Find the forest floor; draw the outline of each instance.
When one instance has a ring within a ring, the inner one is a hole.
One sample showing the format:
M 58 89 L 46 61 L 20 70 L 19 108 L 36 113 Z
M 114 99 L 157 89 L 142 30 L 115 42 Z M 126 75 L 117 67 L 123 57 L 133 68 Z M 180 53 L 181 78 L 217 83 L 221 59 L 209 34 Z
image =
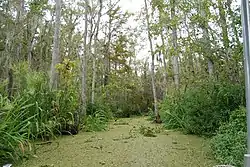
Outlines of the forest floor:
M 208 143 L 205 139 L 195 136 L 189 135 L 185 135 L 179 132 L 165 130 L 162 125 L 153 124 L 147 120 L 147 117 L 137 117 L 135 118 L 120 119 L 115 122 L 110 123 L 108 131 L 100 132 L 82 132 L 75 136 L 66 136 L 61 137 L 49 144 L 40 146 L 37 150 L 37 157 L 26 161 L 20 167 L 212 167 L 215 163 L 209 152 Z

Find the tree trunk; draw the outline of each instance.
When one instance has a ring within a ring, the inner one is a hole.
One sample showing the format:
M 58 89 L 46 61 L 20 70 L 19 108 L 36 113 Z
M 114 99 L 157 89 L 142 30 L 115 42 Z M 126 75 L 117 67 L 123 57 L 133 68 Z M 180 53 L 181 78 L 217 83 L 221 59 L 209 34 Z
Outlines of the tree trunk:
M 13 92 L 13 83 L 14 85 L 13 76 L 13 72 L 12 68 L 9 68 L 8 71 L 8 88 L 7 86 L 8 98 L 10 100 L 12 100 Z
M 218 0 L 219 15 L 220 17 L 219 21 L 222 29 L 222 34 L 223 42 L 225 49 L 228 49 L 229 47 L 230 39 L 229 41 L 228 35 L 228 31 L 226 19 L 226 15 L 225 10 L 223 6 L 223 2 L 222 0 Z
M 89 1 L 87 0 L 85 0 L 85 20 L 84 41 L 84 52 L 82 56 L 81 54 L 81 97 L 82 107 L 80 115 L 80 119 L 84 118 L 86 114 L 87 96 L 86 88 L 87 84 L 86 85 L 87 77 L 87 45 L 88 27 L 88 9 Z
M 208 58 L 208 72 L 211 79 L 213 77 L 214 69 L 214 65 L 212 60 Z
M 61 20 L 60 22 L 61 14 L 61 0 L 56 0 L 56 18 L 55 23 L 54 40 L 52 58 L 51 68 L 50 85 L 51 89 L 57 89 L 58 85 L 58 72 L 56 70 L 56 65 L 59 63 L 60 59 L 60 52 L 59 48 L 60 44 L 60 28 Z
M 35 42 L 34 37 L 30 42 L 28 48 L 28 63 L 29 69 L 31 69 L 32 63 L 32 52 Z
M 109 31 L 108 36 L 108 41 L 106 45 L 105 46 L 105 53 L 104 57 L 105 55 L 104 60 L 105 69 L 104 80 L 104 86 L 108 85 L 110 66 L 109 63 L 110 59 L 109 61 L 109 50 L 111 38 L 111 19 L 109 22 L 109 29 L 108 27 Z
M 164 98 L 167 94 L 167 82 L 168 78 L 167 69 L 166 56 L 167 58 L 167 52 L 164 48 L 163 53 L 163 64 L 164 70 L 163 79 L 164 79 L 163 81 L 164 85 L 164 89 L 165 89 L 163 94 Z M 163 27 L 161 33 L 161 38 L 163 47 L 166 47 L 165 44 L 163 33 Z
M 146 13 L 146 17 L 148 38 L 150 46 L 151 56 L 152 59 L 150 60 L 152 61 L 151 64 L 151 81 L 153 94 L 154 100 L 154 105 L 155 121 L 156 123 L 160 123 L 163 121 L 161 121 L 158 109 L 157 102 L 156 90 L 155 81 L 155 74 L 154 55 L 152 40 L 152 38 L 151 34 L 150 29 L 149 14 L 146 0 L 144 0 Z
M 206 60 L 207 58 L 207 64 L 209 77 L 211 78 L 213 77 L 214 69 L 214 64 L 212 60 L 210 55 L 212 54 L 210 52 L 209 54 L 211 47 L 209 37 L 208 28 L 207 15 L 206 11 L 210 9 L 207 7 L 205 2 L 202 3 L 203 8 L 201 10 L 201 15 L 204 21 L 202 26 L 201 27 L 203 31 L 204 48 L 203 51 L 204 51 L 203 54 L 205 58 Z
M 174 77 L 174 82 L 177 89 L 179 89 L 179 82 L 180 84 L 179 77 L 179 60 L 178 62 L 179 56 L 177 54 L 177 31 L 176 24 L 175 22 L 172 28 L 172 37 L 174 52 L 175 55 L 172 58 L 173 71 Z M 172 20 L 175 20 L 175 0 L 171 0 L 171 16 Z
M 95 90 L 96 74 L 96 60 L 97 50 L 98 48 L 97 43 L 99 28 L 100 21 L 102 8 L 103 8 L 102 4 L 102 0 L 99 0 L 100 9 L 99 10 L 98 15 L 98 19 L 96 25 L 96 30 L 94 40 L 94 47 L 93 62 L 92 68 L 93 72 L 92 81 L 91 98 L 91 103 L 94 104 L 95 102 Z
M 19 5 L 20 5 L 17 12 L 17 26 L 18 24 L 17 28 L 18 27 L 17 31 L 19 31 L 18 35 L 18 39 L 17 54 L 17 60 L 21 60 L 21 55 L 23 39 L 22 40 L 23 36 L 23 31 L 21 25 L 22 27 L 22 23 L 24 14 L 24 0 L 19 0 Z
M 164 29 L 163 24 L 160 24 L 160 35 L 162 43 L 163 51 L 162 50 L 163 58 L 163 66 L 164 70 L 163 75 L 163 85 L 164 83 L 163 87 L 164 91 L 163 89 L 163 99 L 166 96 L 167 92 L 167 82 L 168 78 L 167 69 L 167 65 L 166 61 L 167 55 L 167 47 L 165 43 L 164 34 L 163 35 Z M 162 14 L 164 13 L 164 9 L 163 11 L 162 8 L 158 6 L 159 16 L 159 22 L 162 23 L 163 21 Z
M 104 86 L 108 85 L 109 80 L 110 66 L 110 57 L 109 59 L 110 55 L 109 54 L 110 46 L 112 31 L 112 21 L 113 21 L 110 14 L 109 15 L 108 30 L 108 40 L 106 45 L 105 43 L 105 50 L 104 57 L 105 55 L 104 60 L 105 71 L 104 74 Z M 111 3 L 112 1 L 111 0 L 109 1 L 110 5 L 111 6 L 112 6 Z
M 37 25 L 31 25 L 31 33 L 28 43 L 29 41 L 28 50 L 28 61 L 29 69 L 31 69 L 32 61 L 32 51 L 35 44 L 35 35 L 37 31 L 38 26 L 38 22 L 34 23 Z M 36 18 L 34 19 L 38 19 L 40 18 Z

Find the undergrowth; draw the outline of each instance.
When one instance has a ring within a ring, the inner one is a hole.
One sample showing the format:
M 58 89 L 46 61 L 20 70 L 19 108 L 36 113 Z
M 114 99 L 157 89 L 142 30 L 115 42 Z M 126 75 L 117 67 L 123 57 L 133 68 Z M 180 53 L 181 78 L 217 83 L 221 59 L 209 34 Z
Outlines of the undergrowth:
M 216 160 L 222 164 L 229 164 L 237 166 L 243 166 L 243 161 L 244 153 L 246 153 L 246 113 L 245 109 L 239 107 L 245 105 L 244 87 L 240 84 L 220 83 L 211 81 L 204 84 L 195 83 L 195 86 L 188 87 L 184 92 L 178 92 L 167 97 L 161 106 L 161 110 L 164 114 L 164 123 L 167 128 L 180 129 L 186 133 L 204 136 L 208 137 L 212 137 L 211 142 L 211 146 Z
M 107 129 L 108 121 L 113 118 L 112 113 L 107 106 L 95 104 L 89 104 L 87 110 L 87 115 L 88 113 L 86 120 L 85 118 L 85 122 L 84 131 L 90 132 L 95 131 L 102 131 Z
M 247 141 L 246 116 L 246 112 L 245 108 L 241 108 L 239 109 L 234 111 L 230 117 L 230 118 L 229 122 L 222 125 L 219 129 L 216 135 L 212 138 L 211 143 L 211 147 L 213 151 L 215 158 L 221 163 L 226 164 L 230 164 L 238 167 L 243 166 L 243 157 L 247 150 Z
M 6 86 L 5 81 L 0 87 L 0 166 L 4 163 L 8 163 L 17 162 L 27 156 L 35 153 L 31 143 L 36 140 L 49 140 L 61 134 L 77 134 L 80 129 L 83 129 L 87 131 L 97 131 L 106 129 L 108 121 L 112 116 L 110 109 L 107 106 L 99 104 L 94 106 L 92 104 L 92 109 L 87 108 L 87 116 L 84 120 L 79 117 L 81 110 L 81 103 L 79 99 L 78 82 L 76 82 L 76 72 L 73 70 L 70 71 L 66 70 L 65 64 L 68 64 L 74 67 L 75 63 L 65 59 L 63 63 L 58 65 L 58 70 L 60 74 L 60 84 L 58 89 L 53 91 L 49 88 L 48 77 L 45 73 L 33 71 L 34 72 L 29 72 L 27 63 L 20 63 L 13 67 L 15 83 L 12 89 L 13 91 L 11 99 L 8 99 L 3 87 Z
M 242 85 L 236 85 L 224 83 L 217 83 L 209 82 L 211 83 L 197 85 L 193 87 L 188 88 L 184 93 L 178 93 L 172 96 L 168 96 L 163 103 L 160 110 L 164 113 L 164 121 L 167 128 L 180 128 L 186 132 L 191 134 L 211 136 L 214 135 L 222 123 L 228 121 L 232 111 L 239 108 L 244 102 L 244 89 L 242 89 Z

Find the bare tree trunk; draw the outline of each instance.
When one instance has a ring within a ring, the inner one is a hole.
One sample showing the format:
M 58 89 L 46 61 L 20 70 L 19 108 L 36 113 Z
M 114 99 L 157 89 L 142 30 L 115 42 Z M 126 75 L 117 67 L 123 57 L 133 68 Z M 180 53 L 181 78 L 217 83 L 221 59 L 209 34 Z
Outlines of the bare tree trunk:
M 204 45 L 204 50 L 203 48 L 204 53 L 203 53 L 205 58 L 207 59 L 207 64 L 209 76 L 210 78 L 213 77 L 214 69 L 214 64 L 210 56 L 209 51 L 211 47 L 209 39 L 208 26 L 208 22 L 206 20 L 207 18 L 206 10 L 208 10 L 208 7 L 205 6 L 206 4 L 204 2 L 201 4 L 205 5 L 202 7 L 201 14 L 202 18 L 206 21 L 203 22 L 205 24 L 203 25 L 202 26 L 203 33 Z
M 109 53 L 110 49 L 110 45 L 112 33 L 112 21 L 113 21 L 110 14 L 109 15 L 108 30 L 108 40 L 106 44 L 105 44 L 104 63 L 105 68 L 104 77 L 104 86 L 108 85 L 109 80 L 110 66 L 110 57 Z M 110 6 L 112 6 L 112 1 L 110 0 L 109 3 Z M 109 8 L 112 9 L 112 8 L 113 7 Z
M 12 100 L 13 92 L 13 83 L 14 85 L 13 76 L 13 71 L 10 67 L 8 70 L 8 85 L 7 89 L 8 93 L 8 99 L 11 100 Z
M 28 64 L 30 69 L 31 69 L 32 61 L 32 51 L 35 44 L 35 35 L 38 27 L 38 23 L 36 21 L 36 25 L 30 25 L 32 26 L 30 32 L 31 30 L 31 36 L 28 42 L 29 42 L 28 49 Z M 37 19 L 39 18 L 34 18 Z
M 31 69 L 32 63 L 32 51 L 35 43 L 34 38 L 30 41 L 30 43 L 28 47 L 28 63 L 29 69 Z
M 91 96 L 91 103 L 94 104 L 95 102 L 95 90 L 96 74 L 96 58 L 98 46 L 97 47 L 97 42 L 99 29 L 101 14 L 103 6 L 102 5 L 102 0 L 99 0 L 99 4 L 100 8 L 98 14 L 98 19 L 96 25 L 96 30 L 94 40 L 94 47 L 93 62 L 92 68 L 93 72 L 92 81 Z
M 174 53 L 176 54 L 172 57 L 173 72 L 174 76 L 174 82 L 177 89 L 179 89 L 179 82 L 180 84 L 179 77 L 179 59 L 178 61 L 179 57 L 177 52 L 177 30 L 176 25 L 177 24 L 173 25 L 172 30 L 172 35 L 173 47 L 175 51 Z M 175 6 L 176 2 L 175 1 L 177 0 L 171 0 L 171 17 L 173 21 L 175 18 Z
M 82 56 L 81 57 L 81 96 L 82 106 L 82 110 L 80 114 L 80 117 L 81 119 L 85 117 L 86 113 L 87 95 L 86 89 L 87 83 L 86 85 L 87 77 L 87 45 L 88 27 L 88 9 L 89 1 L 87 0 L 85 0 L 85 20 L 84 41 L 84 52 Z
M 151 34 L 150 29 L 149 14 L 146 0 L 144 0 L 146 13 L 147 28 L 148 34 L 148 39 L 150 44 L 151 56 L 152 59 L 150 60 L 152 61 L 151 64 L 151 81 L 153 93 L 154 101 L 154 107 L 155 117 L 155 121 L 156 123 L 160 123 L 163 121 L 161 121 L 158 109 L 157 102 L 156 90 L 155 81 L 155 74 L 154 55 L 152 40 L 152 38 Z
M 24 0 L 19 0 L 20 5 L 17 12 L 17 22 L 18 26 L 16 27 L 18 27 L 17 31 L 21 31 L 18 34 L 18 39 L 17 54 L 17 60 L 21 60 L 21 51 L 23 46 L 22 45 L 23 31 L 21 27 L 20 27 L 22 24 L 24 13 Z
M 105 67 L 104 82 L 104 86 L 108 85 L 109 75 L 109 68 L 110 70 L 109 61 L 109 50 L 111 38 L 111 23 L 112 25 L 111 21 L 111 17 L 110 19 L 108 29 L 109 33 L 108 31 L 108 40 L 106 45 L 105 46 L 105 53 L 104 57 L 105 55 L 104 60 Z
M 61 14 L 61 0 L 56 0 L 56 16 L 55 25 L 54 40 L 52 58 L 51 68 L 50 85 L 51 89 L 57 89 L 58 85 L 58 72 L 56 70 L 56 65 L 59 63 L 60 59 L 60 52 L 59 48 L 60 44 L 60 28 L 61 20 L 60 22 Z
M 66 47 L 66 51 L 65 55 L 68 57 L 72 56 L 71 55 L 72 44 L 73 42 L 72 43 L 72 38 L 74 31 L 75 27 L 75 23 L 77 19 L 77 17 L 73 23 L 73 21 L 72 14 L 73 16 L 72 12 L 70 15 L 70 19 L 68 24 L 72 27 L 70 27 L 70 31 L 69 33 L 67 42 Z
M 164 48 L 163 53 L 163 59 L 164 71 L 163 78 L 164 76 L 163 80 L 164 78 L 163 84 L 164 82 L 164 90 L 165 88 L 163 95 L 165 97 L 167 93 L 167 80 L 168 76 L 167 71 L 167 63 L 166 62 L 167 52 Z M 166 47 L 165 44 L 163 33 L 163 29 L 162 27 L 161 36 L 162 44 L 165 48 Z
M 209 57 L 208 59 L 208 72 L 210 77 L 213 77 L 214 70 L 214 66 L 213 62 Z

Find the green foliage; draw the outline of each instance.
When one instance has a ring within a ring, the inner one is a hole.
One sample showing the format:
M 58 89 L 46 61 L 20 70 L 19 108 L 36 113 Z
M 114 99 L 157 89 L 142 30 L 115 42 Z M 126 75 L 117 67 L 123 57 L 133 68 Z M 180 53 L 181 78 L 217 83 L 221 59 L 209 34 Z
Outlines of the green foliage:
M 148 120 L 153 121 L 155 118 L 155 113 L 154 112 L 151 108 L 147 109 L 149 110 L 148 115 L 149 116 Z
M 29 145 L 29 143 L 28 139 L 29 139 L 31 135 L 31 131 L 32 123 L 34 119 L 37 115 L 29 116 L 28 117 L 30 110 L 34 105 L 35 104 L 29 104 L 27 105 L 20 100 L 18 100 L 11 102 L 6 98 L 0 96 L 0 151 L 0 165 L 8 161 L 15 161 L 19 160 L 19 158 L 24 156 L 27 151 L 25 145 Z
M 146 99 L 144 99 L 143 94 L 143 90 L 139 81 L 133 74 L 126 74 L 122 75 L 111 75 L 110 78 L 110 82 L 105 88 L 104 86 L 102 98 L 98 100 L 103 104 L 103 103 L 109 106 L 116 117 L 129 117 L 133 115 L 141 115 L 142 112 L 141 109 L 144 108 Z
M 55 105 L 56 117 L 60 119 L 59 121 L 61 125 L 61 129 L 62 131 L 67 130 L 67 131 L 71 129 L 68 129 L 69 125 L 71 126 L 72 124 L 77 126 L 77 130 L 79 130 L 79 126 L 78 124 L 83 121 L 77 120 L 74 116 L 79 114 L 80 106 L 79 93 L 78 88 L 79 84 L 76 80 L 77 72 L 78 72 L 77 63 L 76 61 L 72 61 L 69 59 L 64 59 L 61 63 L 57 65 L 57 69 L 60 75 L 60 87 L 56 92 L 56 98 Z
M 244 154 L 247 150 L 246 145 L 247 147 L 247 143 L 246 116 L 246 112 L 245 108 L 241 108 L 237 110 L 236 110 L 231 114 L 229 122 L 222 125 L 219 129 L 216 135 L 212 138 L 211 142 L 211 146 L 216 159 L 220 162 L 224 164 L 229 164 L 237 166 L 243 166 L 243 160 Z
M 109 107 L 108 105 L 107 107 L 107 105 L 96 102 L 95 104 L 89 103 L 87 105 L 86 109 L 87 115 L 92 115 L 92 116 L 101 111 L 103 113 L 105 113 L 105 117 L 108 117 L 106 118 L 111 119 L 112 117 L 112 113 Z
M 239 84 L 212 82 L 211 81 L 204 84 L 195 83 L 195 86 L 189 87 L 182 93 L 175 92 L 172 96 L 168 96 L 162 104 L 161 109 L 165 114 L 164 119 L 165 125 L 169 128 L 180 128 L 185 132 L 193 134 L 211 136 L 215 135 L 212 139 L 211 146 L 216 159 L 223 164 L 229 164 L 237 166 L 242 166 L 243 162 L 243 156 L 246 151 L 246 115 L 245 109 L 239 107 L 245 103 L 244 94 L 244 87 Z
M 5 91 L 8 83 L 8 82 L 7 78 L 6 80 L 0 81 L 0 94 L 4 96 L 7 96 L 7 92 Z
M 97 109 L 92 115 L 88 115 L 85 121 L 85 125 L 84 130 L 88 132 L 99 131 L 106 130 L 108 123 L 108 122 L 111 117 L 111 112 L 109 110 L 107 111 L 101 109 Z
M 206 84 L 196 84 L 196 86 L 188 88 L 184 93 L 176 94 L 171 97 L 167 97 L 164 102 L 162 106 L 162 111 L 165 112 L 165 117 L 164 119 L 167 127 L 172 128 L 181 128 L 188 133 L 200 135 L 213 135 L 222 123 L 228 121 L 231 112 L 236 109 L 243 104 L 244 100 L 242 97 L 244 97 L 244 90 L 241 85 L 235 85 L 227 83 L 216 83 L 210 82 Z
M 75 76 L 70 73 L 61 74 L 63 84 L 60 87 L 57 91 L 52 91 L 49 89 L 48 78 L 44 73 L 34 71 L 32 72 L 28 72 L 28 67 L 26 63 L 19 63 L 14 68 L 14 77 L 16 90 L 14 93 L 13 101 L 11 103 L 5 98 L 1 96 L 0 121 L 0 147 L 2 148 L 0 154 L 0 159 L 3 160 L 15 161 L 27 154 L 23 150 L 23 145 L 27 144 L 31 140 L 35 140 L 39 138 L 46 140 L 55 137 L 56 134 L 60 134 L 61 131 L 68 130 L 69 124 L 74 124 L 75 121 L 74 114 L 77 110 L 79 106 L 78 93 L 72 78 Z
M 87 106 L 87 111 L 86 109 L 87 114 L 87 118 L 85 119 L 85 123 L 84 130 L 88 132 L 97 131 L 99 131 L 106 130 L 108 123 L 109 120 L 113 118 L 113 115 L 111 109 L 106 105 L 98 103 L 93 104 L 89 103 Z
M 21 88 L 16 94 L 15 99 L 20 99 L 21 102 L 27 105 L 32 104 L 35 105 L 31 106 L 29 111 L 26 115 L 26 118 L 36 115 L 33 120 L 31 131 L 32 138 L 40 138 L 44 139 L 54 137 L 54 133 L 58 133 L 58 127 L 61 125 L 58 121 L 58 117 L 56 117 L 55 107 L 52 102 L 56 100 L 56 92 L 50 91 L 48 84 L 47 76 L 43 73 L 35 72 L 27 72 L 27 68 L 29 67 L 22 63 L 20 68 L 15 69 L 15 76 L 17 85 L 15 86 Z

